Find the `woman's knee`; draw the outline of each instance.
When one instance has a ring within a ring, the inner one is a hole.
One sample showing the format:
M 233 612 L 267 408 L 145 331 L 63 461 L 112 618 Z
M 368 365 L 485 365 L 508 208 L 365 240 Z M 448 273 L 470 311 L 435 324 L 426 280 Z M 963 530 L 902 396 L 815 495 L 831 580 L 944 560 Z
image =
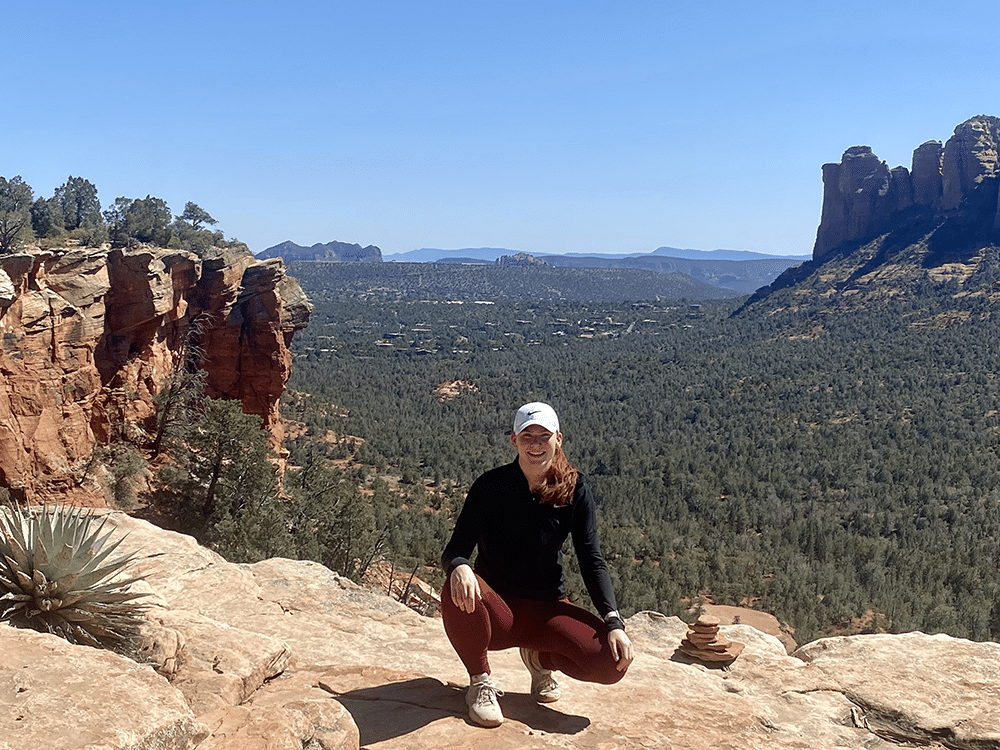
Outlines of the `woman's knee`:
M 623 669 L 619 669 L 616 663 L 612 657 L 610 664 L 604 666 L 598 673 L 594 681 L 600 684 L 609 685 L 615 684 L 622 680 L 627 672 L 627 666 Z

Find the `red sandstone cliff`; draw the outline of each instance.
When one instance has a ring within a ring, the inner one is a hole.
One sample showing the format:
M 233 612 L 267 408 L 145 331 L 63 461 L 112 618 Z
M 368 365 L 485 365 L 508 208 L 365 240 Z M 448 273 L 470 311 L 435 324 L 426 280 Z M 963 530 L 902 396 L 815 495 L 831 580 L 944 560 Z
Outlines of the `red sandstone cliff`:
M 281 437 L 277 403 L 291 371 L 289 346 L 294 332 L 306 326 L 311 306 L 295 280 L 287 276 L 281 260 L 259 261 L 246 249 L 215 250 L 204 259 L 189 252 L 150 248 L 131 251 L 84 248 L 69 248 L 0 256 L 0 484 L 16 496 L 36 502 L 51 498 L 100 506 L 102 499 L 81 488 L 82 474 L 95 445 L 107 441 L 114 430 L 147 431 L 154 415 L 152 398 L 176 364 L 194 318 L 205 322 L 198 344 L 204 350 L 209 396 L 240 399 L 245 412 L 261 416 L 277 447 Z

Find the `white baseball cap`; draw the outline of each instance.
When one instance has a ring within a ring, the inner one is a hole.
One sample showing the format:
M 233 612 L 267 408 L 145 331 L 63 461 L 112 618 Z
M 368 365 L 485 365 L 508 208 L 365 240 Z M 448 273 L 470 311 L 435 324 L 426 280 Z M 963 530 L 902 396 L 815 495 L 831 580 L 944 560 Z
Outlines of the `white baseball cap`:
M 527 427 L 531 425 L 539 425 L 554 433 L 559 432 L 559 422 L 556 413 L 550 405 L 540 402 L 531 402 L 520 407 L 516 413 L 513 425 L 513 431 L 515 435 L 519 434 Z

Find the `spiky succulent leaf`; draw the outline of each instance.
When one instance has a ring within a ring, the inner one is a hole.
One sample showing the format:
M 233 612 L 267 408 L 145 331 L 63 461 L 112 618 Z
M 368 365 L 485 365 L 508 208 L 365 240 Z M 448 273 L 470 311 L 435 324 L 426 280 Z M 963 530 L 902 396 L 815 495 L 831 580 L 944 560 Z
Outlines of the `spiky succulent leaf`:
M 20 516 L 8 519 L 0 513 L 0 543 L 3 547 L 5 557 L 9 554 L 13 559 L 15 566 L 11 571 L 18 569 L 28 569 L 32 566 L 27 554 L 27 545 Z
M 3 558 L 4 564 L 0 566 L 0 580 L 9 581 L 12 583 L 16 578 L 15 571 L 20 570 L 21 568 L 16 561 L 6 554 L 0 553 Z
M 32 553 L 32 563 L 36 570 L 40 569 L 44 570 L 49 564 L 47 549 L 51 549 L 54 545 L 51 530 L 48 523 L 43 522 L 35 533 L 31 549 Z
M 120 544 L 124 541 L 124 537 L 114 542 L 108 543 L 113 531 L 109 531 L 104 537 L 98 538 L 97 532 L 80 540 L 81 547 L 74 554 L 69 569 L 78 570 L 81 575 L 95 572 L 101 564 L 113 554 Z M 117 559 L 113 564 L 119 568 L 124 567 L 133 559 L 134 555 Z
M 15 573 L 21 592 L 30 593 L 35 591 L 35 583 L 33 577 L 28 575 L 20 570 L 16 570 Z
M 123 569 L 134 559 L 134 555 L 111 558 L 123 540 L 111 540 L 114 529 L 105 531 L 106 517 L 96 524 L 91 513 L 82 509 L 58 507 L 31 514 L 19 508 L 11 514 L 0 514 L 0 621 L 58 635 L 74 643 L 121 650 L 129 648 L 136 638 L 145 608 L 137 600 L 146 594 L 129 591 L 129 587 L 143 577 L 117 578 Z
M 125 558 L 95 570 L 87 571 L 80 573 L 74 585 L 76 588 L 89 589 L 99 582 L 109 578 L 120 572 L 132 558 Z
M 56 569 L 65 570 L 70 564 L 72 560 L 74 552 L 72 545 L 64 542 L 64 543 L 53 561 L 53 565 Z

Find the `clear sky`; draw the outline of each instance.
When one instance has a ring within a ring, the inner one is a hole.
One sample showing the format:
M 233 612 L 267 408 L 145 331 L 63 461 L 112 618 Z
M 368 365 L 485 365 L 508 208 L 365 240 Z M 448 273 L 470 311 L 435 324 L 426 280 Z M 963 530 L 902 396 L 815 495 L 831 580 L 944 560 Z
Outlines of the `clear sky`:
M 913 148 L 930 139 L 945 141 L 959 123 L 977 114 L 999 115 L 994 0 L 944 3 L 898 0 L 819 2 L 590 2 L 586 0 L 338 1 L 334 0 L 121 2 L 5 2 L 2 176 L 19 175 L 46 198 L 72 174 L 95 183 L 103 208 L 119 197 L 162 197 L 177 215 L 192 200 L 219 220 L 218 229 L 259 251 L 288 239 L 304 245 L 335 240 L 379 245 L 385 255 L 420 248 L 500 247 L 527 252 L 649 252 L 660 246 L 810 254 L 822 206 L 821 166 L 854 145 L 868 145 L 891 166 L 910 166 Z

